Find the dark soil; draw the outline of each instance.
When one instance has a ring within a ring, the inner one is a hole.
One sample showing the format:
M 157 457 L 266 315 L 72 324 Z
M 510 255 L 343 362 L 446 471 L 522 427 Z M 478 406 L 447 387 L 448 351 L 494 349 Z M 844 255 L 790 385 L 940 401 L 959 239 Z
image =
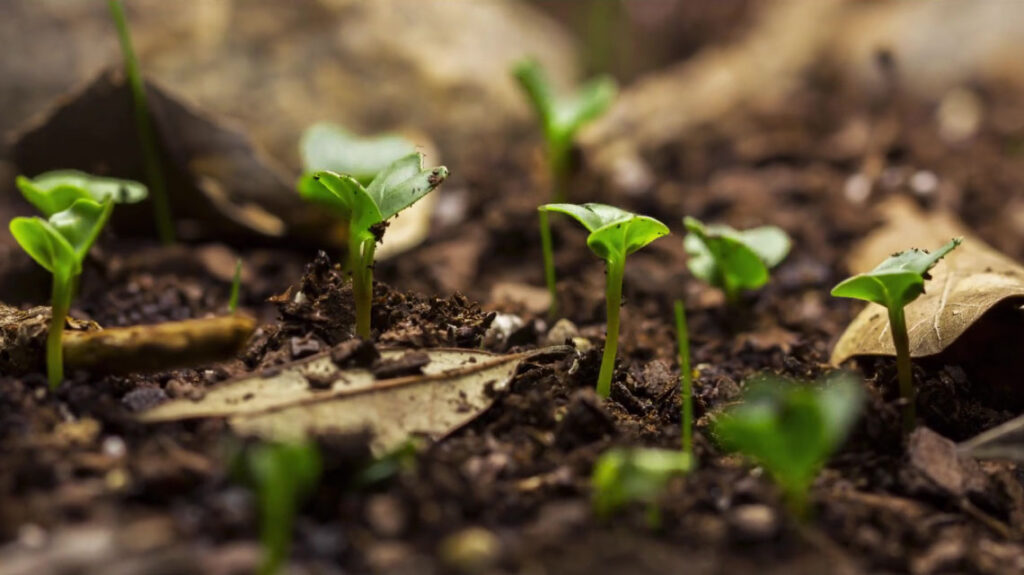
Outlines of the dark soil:
M 1024 258 L 1024 241 L 1013 206 L 1024 206 L 1024 162 L 1016 153 L 1024 133 L 989 124 L 967 145 L 946 145 L 938 135 L 931 106 L 864 103 L 825 78 L 815 79 L 782 110 L 706 128 L 651 158 L 660 180 L 648 194 L 624 199 L 589 183 L 584 171 L 573 189 L 573 200 L 608 201 L 662 219 L 679 233 L 683 214 L 742 227 L 773 223 L 790 232 L 795 247 L 768 285 L 729 310 L 720 294 L 688 275 L 679 235 L 663 239 L 631 257 L 627 269 L 619 361 L 610 401 L 599 401 L 593 393 L 603 336 L 603 270 L 572 223 L 557 221 L 555 228 L 562 311 L 594 345 L 571 370 L 571 360 L 529 362 L 488 412 L 451 437 L 422 449 L 412 464 L 368 487 L 357 479 L 369 461 L 365 437 L 322 437 L 325 476 L 298 519 L 293 557 L 311 573 L 667 573 L 1011 573 L 1024 571 L 1024 486 L 1016 466 L 966 464 L 950 454 L 946 441 L 924 430 L 902 442 L 892 360 L 874 359 L 849 367 L 863 372 L 870 399 L 857 431 L 814 485 L 812 519 L 804 525 L 789 518 L 765 473 L 717 449 L 706 430 L 716 411 L 739 398 L 747 376 L 766 371 L 810 380 L 826 372 L 830 348 L 861 305 L 827 295 L 846 272 L 841 258 L 876 222 L 869 207 L 891 194 L 911 195 L 924 206 L 954 208 L 980 236 L 1014 258 Z M 340 347 L 352 355 L 352 299 L 342 274 L 325 254 L 244 250 L 247 271 L 242 305 L 263 323 L 238 360 L 202 369 L 123 378 L 75 374 L 55 393 L 48 392 L 43 374 L 0 380 L 0 542 L 28 550 L 51 537 L 69 549 L 93 533 L 110 566 L 136 573 L 248 572 L 257 558 L 258 521 L 252 495 L 231 481 L 225 452 L 234 437 L 221 420 L 149 427 L 133 422 L 130 413 L 174 397 L 194 397 L 214 382 Z M 395 260 L 378 263 L 374 313 L 375 343 L 411 348 L 450 346 L 506 351 L 544 346 L 549 327 L 534 305 L 494 299 L 495 286 L 543 286 L 535 208 L 546 196 L 533 177 L 534 153 L 517 151 L 462 175 L 470 193 L 447 198 L 464 204 L 465 218 L 440 223 L 427 243 Z M 169 252 L 106 239 L 83 280 L 77 314 L 110 326 L 198 317 L 224 311 L 230 278 L 218 276 L 235 255 L 220 246 Z M 657 531 L 647 526 L 643 507 L 631 508 L 607 523 L 593 518 L 588 504 L 590 467 L 609 446 L 677 446 L 681 428 L 671 301 L 683 298 L 689 311 L 695 379 L 698 470 L 672 484 L 660 502 L 664 522 Z M 974 372 L 940 360 L 916 365 L 921 424 L 959 441 L 1016 415 Z M 880 163 L 883 169 L 871 195 L 858 203 L 845 194 L 850 177 Z M 523 324 L 503 337 L 494 337 L 496 314 L 518 314 Z M 925 169 L 939 178 L 934 190 L 914 191 L 908 176 Z M 842 136 L 858 124 L 877 134 L 859 145 Z M 412 354 L 388 373 L 413 373 L 423 364 Z M 986 95 L 989 110 L 1016 109 L 996 91 Z M 68 564 L 52 554 L 43 574 Z

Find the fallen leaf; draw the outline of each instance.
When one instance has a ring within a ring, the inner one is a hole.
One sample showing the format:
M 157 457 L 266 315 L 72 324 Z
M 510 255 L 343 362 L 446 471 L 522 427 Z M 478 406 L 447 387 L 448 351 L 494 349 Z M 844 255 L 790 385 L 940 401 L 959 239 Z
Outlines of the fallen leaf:
M 340 370 L 327 353 L 294 362 L 285 367 L 245 376 L 209 389 L 201 401 L 175 400 L 138 415 L 141 421 L 151 423 L 223 416 L 238 433 L 279 440 L 294 440 L 319 433 L 373 431 L 371 449 L 378 454 L 389 452 L 413 434 L 425 435 L 433 439 L 441 438 L 469 422 L 491 405 L 495 394 L 505 389 L 522 361 L 533 357 L 571 353 L 571 347 L 554 347 L 518 354 L 498 355 L 476 350 L 442 348 L 422 350 L 431 360 L 422 367 L 423 375 L 377 380 L 368 369 L 359 368 Z M 401 358 L 407 350 L 383 349 L 380 358 L 385 361 Z
M 931 270 L 932 279 L 926 283 L 924 294 L 906 306 L 905 311 L 912 357 L 925 357 L 943 352 L 990 310 L 1002 301 L 1024 297 L 1024 268 L 970 234 L 956 217 L 945 211 L 924 213 L 906 198 L 895 198 L 879 206 L 886 223 L 855 247 L 848 260 L 850 271 L 855 274 L 868 271 L 895 252 L 911 248 L 934 249 L 949 241 L 951 237 L 964 236 L 964 242 Z M 870 303 L 853 321 L 837 342 L 830 361 L 836 366 L 855 356 L 868 355 L 895 355 L 885 307 Z

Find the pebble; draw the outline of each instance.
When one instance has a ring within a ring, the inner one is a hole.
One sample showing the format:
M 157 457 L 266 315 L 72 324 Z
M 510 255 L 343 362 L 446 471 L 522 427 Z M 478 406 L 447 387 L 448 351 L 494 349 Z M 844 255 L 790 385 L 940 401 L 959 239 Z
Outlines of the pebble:
M 122 398 L 122 402 L 125 407 L 131 411 L 140 411 L 154 407 L 168 399 L 167 394 L 160 388 L 147 387 L 136 389 L 128 393 Z
M 565 345 L 567 341 L 571 341 L 579 336 L 579 331 L 576 325 L 570 320 L 564 318 L 557 321 L 548 332 L 544 342 L 547 346 L 561 345 Z
M 728 518 L 729 524 L 735 537 L 740 540 L 750 542 L 764 541 L 775 537 L 779 530 L 779 519 L 775 510 L 765 504 L 748 504 L 735 507 Z
M 440 545 L 440 558 L 445 565 L 457 571 L 464 573 L 478 573 L 486 570 L 495 564 L 501 551 L 501 544 L 497 536 L 489 530 L 479 527 L 470 527 L 455 533 L 445 538 Z

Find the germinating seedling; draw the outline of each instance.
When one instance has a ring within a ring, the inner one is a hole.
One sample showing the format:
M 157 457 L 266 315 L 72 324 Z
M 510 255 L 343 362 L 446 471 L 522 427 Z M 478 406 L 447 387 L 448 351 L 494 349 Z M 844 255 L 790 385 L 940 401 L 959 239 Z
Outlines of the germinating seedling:
M 136 181 L 96 176 L 73 170 L 58 170 L 44 173 L 32 178 L 21 176 L 16 177 L 16 184 L 24 197 L 46 217 L 67 209 L 78 199 L 90 199 L 101 203 L 109 198 L 116 204 L 129 204 L 141 202 L 149 195 L 146 186 Z
M 776 226 L 764 226 L 741 231 L 722 225 L 706 225 L 690 216 L 683 220 L 689 234 L 684 238 L 684 246 L 689 256 L 688 267 L 695 276 L 723 290 L 729 303 L 733 305 L 738 302 L 741 290 L 761 288 L 768 281 L 770 269 L 780 264 L 790 250 L 791 242 L 787 234 Z
M 63 363 L 62 334 L 73 296 L 75 282 L 81 273 L 83 260 L 109 218 L 114 202 L 109 198 L 101 204 L 90 199 L 77 199 L 68 209 L 52 214 L 47 220 L 37 217 L 19 217 L 12 220 L 9 227 L 13 236 L 22 248 L 38 263 L 53 275 L 52 297 L 52 315 L 46 343 L 46 361 L 50 388 L 56 388 L 63 379 Z
M 714 433 L 724 448 L 741 453 L 763 467 L 781 488 L 786 502 L 793 514 L 800 518 L 806 517 L 808 493 L 813 481 L 832 453 L 842 444 L 859 414 L 864 399 L 860 383 L 850 374 L 840 374 L 816 387 L 781 379 L 768 380 L 752 384 L 745 395 L 743 403 L 731 408 L 714 423 Z
M 314 444 L 306 442 L 296 443 L 263 443 L 252 446 L 244 451 L 240 470 L 242 480 L 248 482 L 256 490 L 261 516 L 261 541 L 264 557 L 258 573 L 262 575 L 271 575 L 277 572 L 288 556 L 294 518 L 302 499 L 311 492 L 319 481 L 322 465 L 319 451 Z
M 416 145 L 405 138 L 397 135 L 383 135 L 368 137 L 362 137 L 352 133 L 335 124 L 327 123 L 318 123 L 307 128 L 300 141 L 300 152 L 303 165 L 303 175 L 299 182 L 299 188 L 314 185 L 315 181 L 313 177 L 316 172 L 327 170 L 351 176 L 361 184 L 367 186 L 372 182 L 373 178 L 395 160 L 416 152 Z
M 242 259 L 238 257 L 236 264 L 230 291 L 228 306 L 228 309 L 231 314 L 235 314 L 237 310 L 240 296 L 242 265 Z
M 543 212 L 557 212 L 571 216 L 588 230 L 587 246 L 606 263 L 606 291 L 607 331 L 604 352 L 597 387 L 598 396 L 609 397 L 617 349 L 623 276 L 626 257 L 657 239 L 669 234 L 668 228 L 656 219 L 631 213 L 612 206 L 594 203 L 580 204 L 547 204 L 537 208 Z
M 955 238 L 931 254 L 924 250 L 912 249 L 894 254 L 871 271 L 848 278 L 833 288 L 832 296 L 859 299 L 879 304 L 887 308 L 891 334 L 896 354 L 900 394 L 904 401 L 903 412 L 903 428 L 905 433 L 909 433 L 915 425 L 915 397 L 910 359 L 909 338 L 904 315 L 904 307 L 924 293 L 924 282 L 930 278 L 928 272 L 946 255 L 962 243 L 962 238 Z
M 356 334 L 365 339 L 369 339 L 372 296 L 373 264 L 376 245 L 383 235 L 386 222 L 402 210 L 410 206 L 442 183 L 448 177 L 448 170 L 444 166 L 427 169 L 422 168 L 423 156 L 419 153 L 413 153 L 392 162 L 365 187 L 353 177 L 329 171 L 321 171 L 314 174 L 315 184 L 300 189 L 300 193 L 308 200 L 323 203 L 331 207 L 349 223 L 348 268 L 352 276 L 356 310 Z
M 542 126 L 547 146 L 547 153 L 553 188 L 553 198 L 555 202 L 565 202 L 570 166 L 572 140 L 579 129 L 602 114 L 611 104 L 616 94 L 616 84 L 609 76 L 596 78 L 583 85 L 573 96 L 561 98 L 556 95 L 542 67 L 536 60 L 528 59 L 517 64 L 513 70 L 513 74 L 526 94 Z

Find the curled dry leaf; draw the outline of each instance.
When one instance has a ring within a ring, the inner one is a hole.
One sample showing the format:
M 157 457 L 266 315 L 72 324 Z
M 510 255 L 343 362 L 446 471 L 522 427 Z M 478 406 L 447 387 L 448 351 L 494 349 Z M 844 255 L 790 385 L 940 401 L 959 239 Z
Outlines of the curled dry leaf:
M 441 438 L 471 421 L 490 406 L 496 393 L 506 388 L 522 361 L 543 356 L 559 356 L 573 352 L 570 347 L 554 347 L 518 354 L 498 355 L 476 350 L 439 348 L 423 350 L 431 360 L 422 367 L 423 375 L 378 380 L 367 368 L 339 369 L 328 353 L 236 379 L 211 388 L 200 401 L 178 400 L 163 404 L 138 416 L 142 421 L 151 423 L 214 417 L 225 418 L 237 432 L 280 441 L 290 441 L 321 433 L 372 431 L 371 449 L 378 454 L 386 453 L 414 434 L 425 435 L 433 439 Z M 383 360 L 400 358 L 406 350 L 385 349 L 380 352 Z
M 924 294 L 906 306 L 905 310 L 912 357 L 924 357 L 941 353 L 998 304 L 1011 299 L 1024 298 L 1024 268 L 966 232 L 965 226 L 950 213 L 942 211 L 924 213 L 908 200 L 897 198 L 880 205 L 880 211 L 887 222 L 859 244 L 847 259 L 851 273 L 866 272 L 895 252 L 913 247 L 932 247 L 941 245 L 953 237 L 964 236 L 964 242 L 931 270 L 932 279 L 926 283 Z M 834 365 L 858 355 L 895 355 L 886 310 L 880 305 L 870 304 L 853 321 L 837 342 L 831 358 Z

